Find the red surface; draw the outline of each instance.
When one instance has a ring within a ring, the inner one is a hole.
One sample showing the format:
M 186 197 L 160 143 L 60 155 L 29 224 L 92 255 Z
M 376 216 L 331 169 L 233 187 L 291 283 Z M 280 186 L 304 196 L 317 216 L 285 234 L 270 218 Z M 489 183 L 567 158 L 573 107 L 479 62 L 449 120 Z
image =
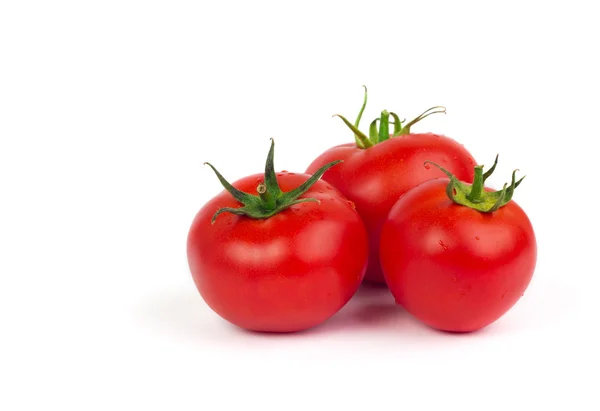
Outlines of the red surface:
M 219 215 L 214 225 L 209 222 L 216 210 L 222 207 L 240 207 L 239 203 L 228 193 L 224 191 L 211 200 L 199 211 L 190 229 L 187 247 L 189 264 L 195 284 L 205 301 L 216 313 L 239 327 L 260 331 L 289 332 L 310 328 L 326 320 L 344 306 L 356 291 L 364 276 L 368 255 L 366 230 L 354 206 L 329 184 L 320 180 L 300 198 L 312 197 L 320 200 L 320 204 L 309 202 L 295 205 L 267 219 L 258 220 L 226 213 Z M 277 173 L 280 186 L 285 193 L 297 187 L 310 177 L 304 174 Z M 237 189 L 254 194 L 257 186 L 263 179 L 263 175 L 257 174 L 240 180 L 233 184 Z
M 434 328 L 450 331 L 464 332 L 477 330 L 494 322 L 510 309 L 522 295 L 530 282 L 535 268 L 537 247 L 532 225 L 523 210 L 513 200 L 493 213 L 484 213 L 453 203 L 447 196 L 445 190 L 449 180 L 445 178 L 424 183 L 407 193 L 393 207 L 382 230 L 381 243 L 381 261 L 387 283 L 396 300 L 417 318 Z

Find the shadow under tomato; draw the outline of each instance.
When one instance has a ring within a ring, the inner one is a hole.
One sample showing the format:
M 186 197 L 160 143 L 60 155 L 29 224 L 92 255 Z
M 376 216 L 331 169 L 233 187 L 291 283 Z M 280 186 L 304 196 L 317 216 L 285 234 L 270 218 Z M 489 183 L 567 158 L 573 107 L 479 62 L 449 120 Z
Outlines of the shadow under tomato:
M 352 337 L 358 334 L 362 335 L 366 332 L 404 334 L 406 327 L 410 328 L 415 320 L 400 306 L 396 304 L 389 290 L 384 286 L 369 284 L 363 284 L 349 302 L 337 313 L 327 321 L 315 327 L 303 331 L 286 333 L 259 332 L 242 329 L 221 318 L 209 308 L 195 290 L 181 290 L 158 294 L 146 299 L 137 309 L 137 319 L 162 335 L 170 335 L 190 341 L 211 340 L 220 344 L 235 344 L 236 338 L 241 334 L 251 338 L 261 339 L 296 338 L 312 338 L 318 336 L 342 334 Z
M 367 284 L 361 286 L 357 292 L 352 298 L 341 310 L 328 320 L 318 326 L 302 331 L 286 333 L 274 333 L 243 330 L 245 334 L 257 337 L 280 338 L 301 338 L 319 335 L 342 333 L 351 335 L 355 333 L 384 328 L 398 322 L 402 318 L 408 315 L 400 306 L 396 304 L 390 292 L 385 286 Z
M 317 338 L 343 335 L 344 339 L 357 337 L 362 338 L 367 334 L 376 339 L 381 337 L 386 338 L 417 342 L 421 344 L 428 341 L 432 343 L 441 339 L 461 339 L 493 331 L 496 327 L 492 326 L 473 333 L 453 333 L 436 330 L 418 321 L 397 304 L 387 288 L 375 285 L 364 284 L 349 302 L 336 314 L 324 323 L 307 330 L 288 333 L 276 333 L 249 331 L 235 326 L 224 320 L 207 307 L 203 300 L 194 290 L 190 290 L 157 294 L 146 300 L 137 309 L 137 320 L 162 335 L 168 335 L 184 339 L 189 342 L 211 341 L 220 345 L 239 345 L 241 336 L 246 336 L 242 340 L 246 344 L 252 340 L 261 341 L 266 338 L 273 340 L 290 338 L 294 339 Z

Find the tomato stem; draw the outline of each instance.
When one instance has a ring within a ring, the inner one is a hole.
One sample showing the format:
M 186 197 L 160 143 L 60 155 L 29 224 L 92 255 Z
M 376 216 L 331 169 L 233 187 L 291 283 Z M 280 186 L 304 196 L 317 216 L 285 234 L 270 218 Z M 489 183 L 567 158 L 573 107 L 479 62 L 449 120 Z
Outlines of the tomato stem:
M 380 120 L 380 126 L 378 134 L 378 141 L 376 142 L 381 142 L 386 140 L 389 139 L 390 135 L 389 130 L 389 118 L 390 114 L 387 110 L 383 110 L 381 113 Z
M 480 203 L 482 200 L 482 196 L 484 191 L 483 176 L 483 165 L 477 165 L 474 169 L 474 178 L 471 190 L 467 197 L 471 202 L 476 203 Z
M 271 138 L 271 144 L 265 165 L 265 172 L 264 183 L 260 183 L 257 187 L 258 196 L 243 192 L 233 186 L 209 163 L 205 163 L 213 170 L 223 187 L 243 206 L 238 208 L 232 207 L 222 208 L 216 211 L 212 218 L 211 223 L 214 224 L 218 216 L 222 213 L 226 212 L 251 218 L 258 219 L 266 219 L 296 204 L 307 202 L 315 202 L 319 203 L 319 200 L 314 198 L 298 198 L 302 195 L 307 192 L 328 169 L 341 162 L 342 160 L 333 161 L 319 168 L 314 174 L 298 187 L 288 192 L 282 192 L 278 183 L 274 167 L 274 140 Z
M 440 113 L 446 113 L 446 108 L 442 106 L 435 106 L 425 111 L 405 125 L 401 125 L 407 120 L 401 120 L 396 113 L 385 110 L 382 111 L 380 117 L 371 122 L 369 128 L 369 138 L 362 132 L 358 128 L 367 104 L 367 87 L 363 86 L 365 91 L 363 103 L 354 124 L 350 123 L 346 118 L 338 114 L 333 115 L 342 119 L 346 126 L 350 128 L 354 134 L 356 146 L 361 149 L 368 149 L 374 145 L 387 140 L 392 137 L 410 134 L 412 126 L 430 115 Z M 393 133 L 390 136 L 389 125 L 390 123 L 394 125 Z M 389 116 L 393 117 L 393 122 L 390 122 Z M 376 126 L 379 120 L 379 128 Z
M 275 208 L 276 206 L 276 199 L 273 194 L 269 191 L 267 189 L 266 185 L 261 183 L 257 187 L 257 191 L 264 205 L 267 210 L 271 210 Z
M 494 212 L 511 201 L 515 190 L 523 180 L 525 176 L 517 181 L 515 176 L 518 169 L 513 171 L 510 186 L 506 182 L 501 190 L 495 191 L 486 191 L 484 186 L 486 179 L 490 177 L 497 165 L 498 157 L 497 155 L 494 164 L 487 172 L 483 173 L 483 165 L 477 165 L 474 169 L 474 179 L 473 184 L 467 184 L 457 179 L 454 175 L 444 168 L 435 163 L 427 160 L 424 164 L 431 164 L 437 167 L 449 177 L 450 181 L 446 189 L 446 193 L 451 200 L 456 203 L 486 213 Z

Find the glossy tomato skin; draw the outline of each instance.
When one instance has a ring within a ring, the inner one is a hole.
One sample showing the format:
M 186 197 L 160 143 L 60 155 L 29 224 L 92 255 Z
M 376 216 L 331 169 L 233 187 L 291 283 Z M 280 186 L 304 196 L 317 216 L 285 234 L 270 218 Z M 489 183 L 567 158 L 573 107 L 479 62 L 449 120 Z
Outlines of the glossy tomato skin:
M 432 161 L 444 167 L 462 181 L 472 182 L 473 176 L 474 159 L 464 147 L 455 141 L 445 136 L 429 133 L 423 134 L 410 134 L 391 138 L 367 149 L 358 149 L 354 143 L 333 147 L 314 160 L 308 168 L 306 173 L 314 173 L 318 168 L 331 161 L 340 159 L 345 161 L 328 170 L 322 178 L 333 185 L 345 196 L 356 204 L 357 210 L 363 219 L 368 230 L 370 252 L 366 280 L 372 282 L 385 284 L 379 261 L 379 243 L 381 228 L 391 208 L 401 195 L 413 187 L 427 180 L 444 176 L 442 172 L 434 166 L 424 165 L 424 161 Z
M 484 213 L 453 203 L 446 195 L 447 177 L 426 182 L 406 193 L 392 208 L 382 230 L 380 256 L 387 283 L 397 302 L 418 319 L 430 326 L 441 330 L 457 332 L 469 332 L 483 328 L 497 320 L 511 308 L 523 294 L 530 282 L 535 268 L 537 253 L 536 239 L 529 218 L 513 200 L 493 213 Z
M 308 202 L 295 205 L 267 219 L 257 219 L 225 213 L 219 215 L 214 225 L 210 225 L 212 216 L 220 207 L 240 207 L 239 203 L 228 193 L 224 191 L 208 202 L 195 217 L 189 232 L 187 246 L 188 260 L 193 279 L 203 299 L 219 315 L 235 325 L 250 330 L 270 332 L 292 332 L 307 329 L 324 322 L 345 305 L 357 290 L 364 276 L 367 264 L 368 250 L 366 229 L 353 205 L 328 183 L 319 179 L 301 198 L 315 197 L 320 203 Z M 311 177 L 305 174 L 278 173 L 278 182 L 284 192 L 294 189 Z M 263 174 L 258 174 L 238 180 L 232 186 L 249 193 L 256 192 L 257 185 L 263 181 Z

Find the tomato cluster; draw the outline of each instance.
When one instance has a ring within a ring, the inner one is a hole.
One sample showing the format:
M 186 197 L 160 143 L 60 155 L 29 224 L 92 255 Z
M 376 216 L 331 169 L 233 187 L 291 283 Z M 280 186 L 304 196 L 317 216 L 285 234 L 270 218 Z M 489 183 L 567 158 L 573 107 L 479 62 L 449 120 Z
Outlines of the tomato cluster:
M 408 123 L 385 109 L 370 125 L 368 136 L 358 129 L 367 100 L 366 89 L 364 103 L 354 124 L 339 116 L 355 135 L 355 142 L 334 147 L 319 155 L 303 173 L 275 172 L 273 139 L 267 158 L 264 174 L 250 175 L 231 184 L 211 165 L 224 190 L 201 208 L 191 225 L 187 243 L 188 262 L 196 287 L 207 304 L 224 319 L 242 328 L 270 332 L 294 332 L 314 327 L 337 313 L 353 296 L 363 281 L 386 284 L 398 303 L 415 317 L 433 328 L 456 332 L 469 332 L 485 327 L 501 317 L 516 303 L 530 283 L 536 263 L 537 247 L 533 228 L 526 214 L 511 198 L 521 182 L 513 172 L 511 183 L 496 191 L 484 186 L 498 161 L 487 172 L 460 143 L 443 135 L 411 133 L 411 126 L 432 114 L 446 111 L 443 107 L 433 107 Z

